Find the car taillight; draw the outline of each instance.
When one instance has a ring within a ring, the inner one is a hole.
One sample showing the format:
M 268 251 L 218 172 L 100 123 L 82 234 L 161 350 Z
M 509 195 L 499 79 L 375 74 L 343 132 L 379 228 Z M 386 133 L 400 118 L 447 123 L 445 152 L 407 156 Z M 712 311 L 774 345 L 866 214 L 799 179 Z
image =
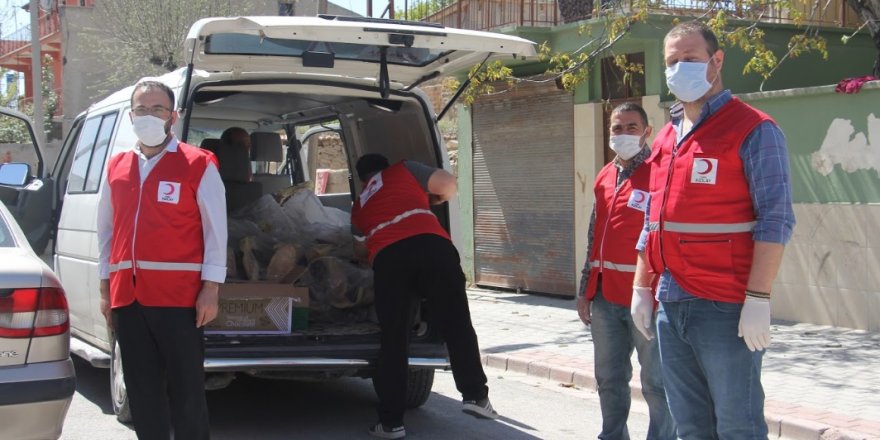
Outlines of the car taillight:
M 9 338 L 22 338 L 57 335 L 67 332 L 69 327 L 68 312 L 68 306 L 62 290 L 57 288 L 42 288 L 38 289 L 15 289 L 9 294 L 0 298 L 0 337 Z

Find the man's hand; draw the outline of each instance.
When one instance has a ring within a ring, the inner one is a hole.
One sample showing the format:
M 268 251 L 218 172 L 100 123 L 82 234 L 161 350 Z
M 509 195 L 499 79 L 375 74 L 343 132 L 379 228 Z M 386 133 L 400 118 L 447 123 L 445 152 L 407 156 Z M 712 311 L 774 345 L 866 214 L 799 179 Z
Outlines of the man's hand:
M 749 350 L 753 351 L 766 349 L 770 344 L 770 325 L 771 319 L 769 299 L 746 296 L 745 302 L 742 309 L 738 329 L 738 336 L 743 338 Z
M 586 325 L 591 325 L 591 301 L 584 297 L 577 297 L 577 309 L 580 320 Z
M 653 294 L 651 287 L 646 287 L 634 286 L 631 303 L 631 314 L 633 322 L 637 330 L 645 336 L 648 340 L 652 340 L 654 336 L 654 331 L 651 324 L 652 324 L 654 312 Z
M 102 279 L 99 284 L 100 300 L 100 310 L 105 319 L 108 328 L 112 329 L 113 327 L 111 311 L 110 290 L 110 284 L 109 279 Z
M 219 283 L 208 281 L 203 281 L 203 285 L 195 303 L 196 311 L 196 327 L 202 327 L 216 318 L 218 312 L 219 290 Z

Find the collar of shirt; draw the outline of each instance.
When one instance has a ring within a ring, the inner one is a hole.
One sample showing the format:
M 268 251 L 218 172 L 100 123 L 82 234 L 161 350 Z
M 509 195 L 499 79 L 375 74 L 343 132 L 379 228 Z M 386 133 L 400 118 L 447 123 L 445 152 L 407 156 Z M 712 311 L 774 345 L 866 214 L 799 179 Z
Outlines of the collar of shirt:
M 640 151 L 625 164 L 621 164 L 619 158 L 615 156 L 614 163 L 618 171 L 617 186 L 619 186 L 622 182 L 630 177 L 634 171 L 636 169 L 650 156 L 651 150 L 647 145 L 643 145 L 642 151 Z
M 178 147 L 179 142 L 174 134 L 172 134 L 170 139 L 161 152 L 150 158 L 147 158 L 143 153 L 139 145 L 136 144 L 134 151 L 138 156 L 140 161 L 145 162 L 156 162 L 160 158 L 168 151 L 172 152 L 176 152 Z
M 695 120 L 691 132 L 703 121 L 716 112 L 724 105 L 732 99 L 732 92 L 728 89 L 726 89 L 709 98 L 702 108 L 701 113 L 697 121 Z M 676 131 L 678 142 L 688 133 L 681 133 L 682 122 L 684 115 L 684 109 L 681 102 L 677 102 L 670 109 L 671 122 Z

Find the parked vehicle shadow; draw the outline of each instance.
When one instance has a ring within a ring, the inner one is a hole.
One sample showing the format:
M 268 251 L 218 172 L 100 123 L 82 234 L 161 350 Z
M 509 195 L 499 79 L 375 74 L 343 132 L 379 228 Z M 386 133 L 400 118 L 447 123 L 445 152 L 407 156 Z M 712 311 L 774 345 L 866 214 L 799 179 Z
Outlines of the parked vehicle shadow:
M 349 378 L 325 382 L 280 381 L 240 377 L 225 389 L 208 393 L 213 439 L 228 440 L 252 439 L 257 431 L 262 439 L 314 438 L 333 439 L 366 438 L 366 428 L 376 421 L 376 396 L 369 380 Z M 437 439 L 464 438 L 530 440 L 539 438 L 521 431 L 530 429 L 527 425 L 502 417 L 499 421 L 479 420 L 461 413 L 461 401 L 446 397 L 435 392 L 423 407 L 408 411 L 406 415 L 407 439 Z
M 109 369 L 92 367 L 88 362 L 76 356 L 72 356 L 77 377 L 76 388 L 76 392 L 99 407 L 102 413 L 112 415 L 113 411 L 110 394 L 110 388 Z

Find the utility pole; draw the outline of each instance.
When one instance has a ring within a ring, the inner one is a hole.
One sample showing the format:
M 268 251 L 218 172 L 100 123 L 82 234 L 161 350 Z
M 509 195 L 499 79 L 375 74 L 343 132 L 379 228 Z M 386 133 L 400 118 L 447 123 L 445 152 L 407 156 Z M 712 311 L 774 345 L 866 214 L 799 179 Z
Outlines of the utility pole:
M 29 9 L 31 21 L 32 73 L 33 119 L 35 125 L 34 130 L 37 143 L 43 147 L 45 144 L 45 131 L 43 125 L 43 109 L 42 86 L 41 63 L 41 50 L 39 20 L 39 0 L 30 0 L 29 5 Z

